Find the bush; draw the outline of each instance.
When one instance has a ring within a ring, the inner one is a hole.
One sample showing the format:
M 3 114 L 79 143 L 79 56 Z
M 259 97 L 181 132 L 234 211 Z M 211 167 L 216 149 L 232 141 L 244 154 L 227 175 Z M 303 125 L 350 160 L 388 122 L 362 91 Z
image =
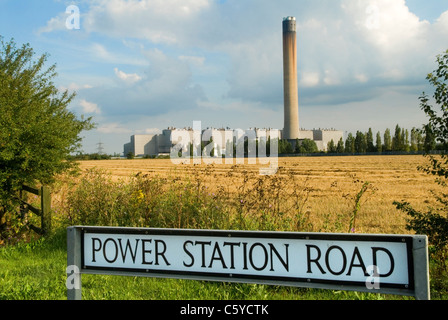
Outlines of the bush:
M 18 48 L 12 40 L 6 44 L 0 36 L 0 242 L 15 232 L 21 234 L 20 221 L 15 221 L 18 215 L 20 218 L 18 196 L 23 184 L 36 185 L 53 183 L 55 176 L 68 171 L 76 164 L 72 161 L 67 161 L 67 157 L 80 146 L 80 132 L 93 128 L 90 119 L 78 120 L 75 114 L 69 111 L 68 107 L 75 96 L 67 91 L 61 92 L 54 86 L 53 79 L 56 75 L 55 66 L 44 69 L 47 55 L 34 60 L 34 53 L 28 44 Z
M 429 160 L 429 166 L 418 168 L 423 172 L 436 177 L 436 182 L 443 187 L 447 187 L 448 171 L 448 93 L 447 89 L 448 83 L 448 49 L 444 55 L 437 56 L 438 69 L 428 75 L 427 80 L 435 87 L 434 100 L 439 106 L 442 111 L 440 115 L 429 102 L 428 97 L 424 92 L 420 98 L 420 104 L 421 108 L 429 118 L 429 123 L 424 126 L 427 132 L 429 127 L 433 137 L 441 145 L 442 151 L 441 156 L 425 155 Z M 420 212 L 416 210 L 407 202 L 394 202 L 397 208 L 407 213 L 410 218 L 406 227 L 419 233 L 428 235 L 429 242 L 432 247 L 431 255 L 442 270 L 448 270 L 447 266 L 448 250 L 448 193 L 442 193 L 434 195 L 439 207 L 437 208 L 429 208 L 427 212 Z
M 174 174 L 167 177 L 151 176 L 144 174 L 138 174 L 122 180 L 113 180 L 110 174 L 101 169 L 91 169 L 86 172 L 67 194 L 65 204 L 66 217 L 69 224 L 78 225 L 92 225 L 138 227 L 171 228 L 268 230 L 295 231 L 303 231 L 310 226 L 307 215 L 304 211 L 306 202 L 311 189 L 306 186 L 307 181 L 302 185 L 296 182 L 292 174 L 284 176 L 252 176 L 247 172 L 243 172 L 243 182 L 234 193 L 219 185 L 212 191 L 201 178 Z
M 188 181 L 183 182 L 175 178 L 171 180 L 167 178 L 151 177 L 140 174 L 131 177 L 126 181 L 114 181 L 106 171 L 93 169 L 84 174 L 79 183 L 69 194 L 67 198 L 67 206 L 68 218 L 72 224 L 138 227 L 183 228 L 203 228 L 214 229 L 228 227 L 228 222 L 225 208 L 221 200 L 214 194 L 209 194 L 198 185 Z

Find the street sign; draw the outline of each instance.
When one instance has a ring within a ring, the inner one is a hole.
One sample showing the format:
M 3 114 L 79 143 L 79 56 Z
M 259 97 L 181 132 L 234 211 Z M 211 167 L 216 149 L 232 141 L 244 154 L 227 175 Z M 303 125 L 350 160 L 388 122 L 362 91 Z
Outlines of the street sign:
M 408 295 L 413 295 L 418 298 L 429 299 L 429 279 L 427 263 L 427 236 L 394 235 L 331 234 L 323 233 L 265 232 L 210 230 L 168 229 L 93 227 L 81 226 L 68 228 L 68 244 L 76 248 L 68 262 L 68 266 L 76 265 L 80 273 L 129 275 L 253 283 L 377 292 Z M 425 271 L 417 274 L 416 269 Z

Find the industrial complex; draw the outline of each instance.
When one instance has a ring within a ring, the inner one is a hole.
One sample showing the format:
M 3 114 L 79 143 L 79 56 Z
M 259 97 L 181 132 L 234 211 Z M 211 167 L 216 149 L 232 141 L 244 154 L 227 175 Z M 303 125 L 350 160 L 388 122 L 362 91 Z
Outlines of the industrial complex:
M 284 128 L 275 136 L 281 139 L 288 140 L 294 147 L 298 140 L 299 143 L 305 139 L 313 140 L 316 144 L 319 150 L 326 151 L 328 143 L 332 140 L 336 143 L 343 137 L 343 131 L 322 129 L 305 130 L 300 129 L 299 122 L 298 84 L 297 61 L 297 34 L 296 19 L 290 16 L 283 19 L 282 25 L 283 33 L 283 55 L 284 97 Z M 180 141 L 172 138 L 174 137 L 185 136 L 189 137 L 185 143 L 184 147 L 187 147 L 188 142 L 194 140 L 195 131 L 192 127 L 180 129 L 174 128 L 168 128 L 164 130 L 160 134 L 144 135 L 133 135 L 130 142 L 124 145 L 124 155 L 131 153 L 136 156 L 155 156 L 163 154 L 169 154 L 172 147 Z M 207 141 L 213 140 L 215 148 L 220 150 L 220 153 L 225 154 L 227 146 L 229 142 L 233 143 L 235 138 L 234 135 L 235 131 L 229 128 L 208 128 L 200 131 L 201 136 L 207 135 Z M 272 129 L 251 128 L 245 131 L 252 133 L 255 139 L 268 136 Z

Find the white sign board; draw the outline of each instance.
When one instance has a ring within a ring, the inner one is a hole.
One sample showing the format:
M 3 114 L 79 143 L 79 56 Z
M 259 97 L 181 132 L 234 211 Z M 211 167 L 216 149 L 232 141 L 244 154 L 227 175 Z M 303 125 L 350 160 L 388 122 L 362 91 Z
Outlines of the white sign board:
M 382 289 L 375 292 L 415 295 L 418 287 L 419 295 L 424 298 L 429 298 L 429 276 L 427 264 L 427 236 L 392 235 L 331 234 L 323 233 L 264 232 L 209 230 L 90 227 L 83 227 L 68 228 L 68 265 L 78 265 L 81 273 L 113 274 L 223 281 L 259 283 L 335 289 L 344 289 L 364 291 Z
M 376 276 L 382 286 L 398 288 L 409 288 L 413 287 L 411 250 L 412 246 L 412 238 L 408 237 L 367 236 L 314 234 L 278 233 L 184 230 L 147 230 L 131 229 L 124 233 L 101 228 L 83 231 L 83 244 L 82 267 L 87 270 L 111 270 L 149 273 L 221 278 L 252 278 L 276 281 L 307 282 L 315 282 L 364 285 L 371 276 Z

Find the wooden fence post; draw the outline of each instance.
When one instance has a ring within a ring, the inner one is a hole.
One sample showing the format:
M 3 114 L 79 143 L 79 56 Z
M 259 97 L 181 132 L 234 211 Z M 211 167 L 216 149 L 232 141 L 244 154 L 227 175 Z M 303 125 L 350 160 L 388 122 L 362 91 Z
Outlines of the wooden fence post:
M 41 186 L 41 210 L 42 214 L 41 219 L 41 227 L 43 234 L 47 234 L 51 229 L 51 198 L 50 191 L 49 187 L 45 186 Z
M 26 185 L 23 185 L 19 195 L 21 204 L 20 205 L 21 218 L 23 219 L 26 212 L 29 210 L 37 215 L 41 217 L 41 224 L 40 228 L 30 224 L 29 227 L 37 233 L 43 235 L 48 234 L 51 230 L 51 192 L 49 187 L 45 186 L 38 188 L 30 187 Z M 26 202 L 27 200 L 24 196 L 24 191 L 29 192 L 41 197 L 40 209 L 35 207 L 30 204 Z

